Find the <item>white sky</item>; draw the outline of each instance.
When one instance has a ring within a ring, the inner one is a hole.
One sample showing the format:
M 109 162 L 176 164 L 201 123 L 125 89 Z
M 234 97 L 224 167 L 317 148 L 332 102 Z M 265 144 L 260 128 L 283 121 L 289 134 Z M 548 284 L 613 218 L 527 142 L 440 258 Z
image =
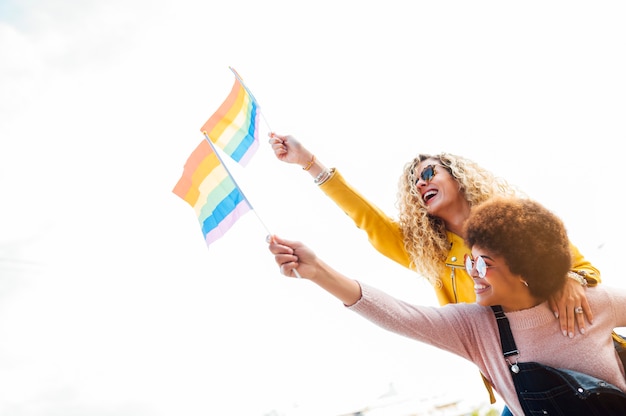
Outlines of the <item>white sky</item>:
M 285 1 L 216 1 L 111 0 L 106 2 L 57 0 L 2 0 L 0 10 L 0 414 L 16 416 L 53 415 L 264 415 L 273 410 L 285 415 L 334 415 L 370 403 L 393 383 L 413 395 L 462 394 L 480 402 L 486 398 L 476 369 L 452 356 L 387 333 L 362 320 L 311 284 L 281 277 L 265 245 L 267 231 L 305 242 L 340 270 L 410 301 L 437 304 L 431 287 L 414 274 L 375 253 L 364 236 L 297 167 L 276 162 L 265 138 L 270 128 L 295 135 L 329 166 L 336 166 L 364 194 L 394 216 L 396 184 L 404 163 L 418 153 L 447 151 L 468 156 L 516 184 L 564 217 L 574 243 L 602 270 L 605 284 L 623 285 L 618 247 L 622 226 L 621 170 L 626 108 L 626 6 L 622 1 L 430 2 L 317 1 L 306 5 Z M 227 66 L 235 67 L 261 104 L 263 115 L 261 148 L 245 170 L 234 165 L 231 171 L 255 208 L 207 250 L 192 209 L 171 193 L 187 157 L 202 138 L 199 129 L 229 93 L 234 78 Z

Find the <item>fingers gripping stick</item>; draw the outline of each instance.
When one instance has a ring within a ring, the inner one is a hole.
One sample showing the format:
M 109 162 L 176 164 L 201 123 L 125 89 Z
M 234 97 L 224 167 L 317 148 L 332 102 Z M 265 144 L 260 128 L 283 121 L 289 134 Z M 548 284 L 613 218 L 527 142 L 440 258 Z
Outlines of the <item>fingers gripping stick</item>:
M 292 270 L 297 279 L 302 279 L 302 277 L 299 273 L 296 268 L 292 269 Z M 266 242 L 270 243 L 271 242 L 273 241 L 273 237 L 271 233 L 268 233 L 267 237 L 266 235 Z M 295 255 L 295 249 L 293 254 Z

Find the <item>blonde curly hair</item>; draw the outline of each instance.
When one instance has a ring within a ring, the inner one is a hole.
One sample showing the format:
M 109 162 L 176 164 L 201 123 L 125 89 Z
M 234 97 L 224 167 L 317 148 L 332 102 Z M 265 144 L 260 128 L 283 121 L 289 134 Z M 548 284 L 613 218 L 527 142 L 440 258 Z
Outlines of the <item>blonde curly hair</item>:
M 440 276 L 445 269 L 445 261 L 450 250 L 450 243 L 447 237 L 445 224 L 442 219 L 428 214 L 426 206 L 416 186 L 418 175 L 417 168 L 418 164 L 427 159 L 434 159 L 447 170 L 459 184 L 461 191 L 472 208 L 493 196 L 509 196 L 526 197 L 523 193 L 503 179 L 498 177 L 467 158 L 444 152 L 436 155 L 420 154 L 405 165 L 399 181 L 396 206 L 399 211 L 398 221 L 404 237 L 404 246 L 411 260 L 411 268 L 426 278 L 436 287 L 441 286 Z

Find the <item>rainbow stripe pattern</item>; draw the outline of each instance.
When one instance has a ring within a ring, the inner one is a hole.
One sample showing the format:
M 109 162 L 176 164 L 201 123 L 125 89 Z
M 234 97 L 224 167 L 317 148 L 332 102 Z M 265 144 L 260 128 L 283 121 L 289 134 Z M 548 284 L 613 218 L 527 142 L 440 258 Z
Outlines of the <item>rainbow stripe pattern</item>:
M 241 216 L 252 209 L 249 203 L 226 168 L 222 163 L 209 141 L 203 140 L 192 153 L 185 164 L 183 174 L 172 191 L 189 204 L 194 209 L 199 221 L 207 246 L 224 235 Z
M 230 68 L 236 77 L 232 90 L 224 102 L 202 127 L 201 131 L 207 135 L 213 143 L 241 165 L 245 166 L 259 147 L 258 132 L 260 109 L 255 98 L 243 84 L 240 77 L 234 69 Z

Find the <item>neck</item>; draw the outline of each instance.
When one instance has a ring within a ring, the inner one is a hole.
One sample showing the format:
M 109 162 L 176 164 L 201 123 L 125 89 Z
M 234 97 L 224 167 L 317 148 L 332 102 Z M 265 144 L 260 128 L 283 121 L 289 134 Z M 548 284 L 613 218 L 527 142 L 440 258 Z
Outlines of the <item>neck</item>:
M 542 303 L 543 301 L 536 298 L 531 295 L 526 291 L 528 293 L 520 293 L 512 297 L 512 301 L 506 304 L 501 305 L 504 312 L 512 312 L 519 311 L 532 308 Z
M 464 224 L 469 216 L 470 212 L 470 207 L 468 202 L 464 199 L 463 199 L 457 210 L 451 215 L 449 217 L 443 218 L 447 231 L 448 230 L 458 235 L 463 238 L 465 237 L 463 232 L 464 228 Z

